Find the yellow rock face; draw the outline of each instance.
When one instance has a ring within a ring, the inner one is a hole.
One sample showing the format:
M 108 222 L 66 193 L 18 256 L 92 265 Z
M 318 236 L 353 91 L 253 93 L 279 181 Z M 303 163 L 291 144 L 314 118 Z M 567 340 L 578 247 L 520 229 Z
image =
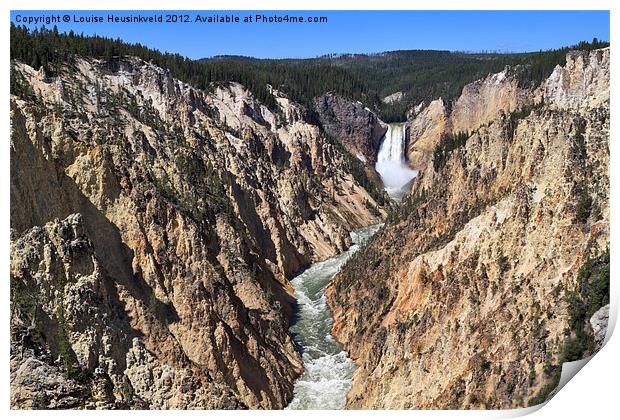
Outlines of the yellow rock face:
M 479 126 L 463 147 L 454 150 L 437 173 L 428 161 L 400 210 L 336 278 L 328 290 L 328 301 L 336 317 L 333 332 L 358 365 L 346 406 L 353 408 L 518 408 L 542 402 L 557 383 L 561 362 L 570 360 L 569 345 L 574 338 L 576 325 L 572 325 L 576 308 L 570 301 L 580 287 L 577 276 L 588 259 L 603 254 L 609 245 L 609 49 L 583 53 L 570 53 L 565 68 L 557 68 L 539 92 L 542 105 L 517 122 L 501 111 L 515 110 L 522 94 L 500 80 L 495 93 L 491 85 L 502 77 L 495 75 L 464 89 L 464 96 L 478 91 L 478 100 L 461 98 L 448 118 L 436 102 L 432 106 L 440 111 L 422 111 L 411 123 L 412 130 L 424 144 L 446 128 L 468 131 Z M 501 109 L 494 115 L 490 110 L 494 107 Z
M 281 108 L 278 114 L 257 103 L 243 86 L 231 83 L 208 94 L 172 78 L 167 71 L 136 59 L 121 59 L 109 63 L 78 58 L 52 79 L 19 62 L 14 68 L 34 92 L 33 97 L 11 97 L 11 199 L 13 316 L 12 397 L 13 407 L 188 408 L 283 408 L 291 398 L 293 382 L 302 371 L 301 359 L 287 331 L 294 301 L 288 280 L 307 264 L 335 255 L 350 246 L 349 230 L 379 222 L 386 212 L 352 175 L 348 158 L 327 141 L 323 132 L 306 118 L 307 110 L 274 91 Z

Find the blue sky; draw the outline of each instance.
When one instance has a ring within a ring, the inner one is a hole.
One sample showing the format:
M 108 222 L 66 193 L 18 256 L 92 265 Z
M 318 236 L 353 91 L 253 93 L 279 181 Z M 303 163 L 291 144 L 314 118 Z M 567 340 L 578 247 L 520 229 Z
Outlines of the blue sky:
M 534 51 L 572 45 L 582 40 L 590 40 L 594 37 L 604 40 L 610 40 L 609 11 L 267 11 L 263 12 L 243 11 L 178 11 L 179 14 L 189 14 L 192 20 L 197 13 L 207 16 L 216 13 L 220 15 L 233 14 L 241 17 L 263 13 L 267 15 L 326 16 L 328 23 L 140 23 L 57 23 L 59 30 L 121 38 L 128 42 L 138 42 L 154 48 L 195 58 L 226 54 L 253 56 L 262 58 L 311 57 L 331 53 L 368 53 L 404 49 L 437 49 L 457 51 Z M 120 16 L 135 14 L 176 13 L 172 11 L 11 11 L 11 21 L 16 22 L 18 16 L 64 15 L 89 16 L 94 15 L 106 17 L 111 13 Z

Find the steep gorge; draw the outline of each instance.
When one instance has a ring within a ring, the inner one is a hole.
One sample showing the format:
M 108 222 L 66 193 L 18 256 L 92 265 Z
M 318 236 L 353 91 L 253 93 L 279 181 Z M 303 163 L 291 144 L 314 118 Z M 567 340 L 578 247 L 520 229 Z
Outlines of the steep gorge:
M 557 383 L 562 362 L 578 359 L 596 350 L 597 310 L 607 302 L 593 293 L 595 271 L 608 289 L 609 205 L 609 48 L 590 52 L 570 51 L 565 67 L 558 67 L 539 88 L 521 89 L 507 70 L 465 87 L 460 98 L 448 110 L 441 99 L 415 109 L 409 122 L 409 159 L 420 172 L 403 203 L 365 248 L 352 257 L 328 288 L 326 297 L 336 319 L 332 332 L 358 365 L 347 401 L 348 408 L 519 408 L 544 401 Z M 443 154 L 434 153 L 443 144 Z
M 542 402 L 556 385 L 561 364 L 594 352 L 606 328 L 603 275 L 609 267 L 609 48 L 588 53 L 576 51 L 540 86 L 520 86 L 517 69 L 510 68 L 465 86 L 460 97 L 450 104 L 440 99 L 414 107 L 404 125 L 407 159 L 397 161 L 409 175 L 408 164 L 420 172 L 400 205 L 388 204 L 374 166 L 388 125 L 362 104 L 329 92 L 314 99 L 311 111 L 269 86 L 276 108 L 264 106 L 239 83 L 215 83 L 205 92 L 173 78 L 170 71 L 136 58 L 97 59 L 77 56 L 52 74 L 12 61 L 11 135 L 11 406 L 17 408 L 283 408 L 293 400 L 293 385 L 305 369 L 289 328 L 294 320 L 296 294 L 290 279 L 312 290 L 312 303 L 324 309 L 319 318 L 328 318 L 322 289 L 346 258 L 352 257 L 326 290 L 335 321 L 332 332 L 358 366 L 346 401 L 349 408 L 514 408 Z M 334 395 L 324 394 L 338 408 L 350 382 L 350 362 L 337 342 L 328 341 L 329 356 L 343 358 L 344 375 L 333 371 Z M 351 231 L 387 220 L 368 246 L 352 247 Z M 313 370 L 297 383 L 295 406 L 324 403 L 303 389 L 314 387 Z M 304 285 L 301 270 L 318 261 L 320 276 Z
M 295 297 L 288 281 L 303 267 L 337 254 L 351 246 L 349 231 L 381 221 L 385 214 L 377 195 L 363 188 L 370 181 L 352 167 L 357 164 L 315 124 L 306 109 L 273 90 L 280 111 L 274 112 L 261 105 L 239 83 L 220 84 L 211 92 L 200 91 L 171 77 L 168 71 L 132 57 L 105 61 L 78 56 L 51 76 L 19 62 L 12 63 L 17 91 L 11 98 L 11 405 L 16 408 L 282 408 L 291 400 L 293 383 L 302 371 L 301 359 L 288 332 Z

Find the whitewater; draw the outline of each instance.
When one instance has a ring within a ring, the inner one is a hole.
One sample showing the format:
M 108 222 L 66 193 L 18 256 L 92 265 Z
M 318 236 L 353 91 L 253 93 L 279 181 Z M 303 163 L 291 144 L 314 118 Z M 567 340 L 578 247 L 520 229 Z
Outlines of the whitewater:
M 354 363 L 331 334 L 333 318 L 324 293 L 325 288 L 349 258 L 373 235 L 377 232 L 381 225 L 373 225 L 351 233 L 353 244 L 347 251 L 328 260 L 314 264 L 291 281 L 296 292 L 299 306 L 297 320 L 291 328 L 295 341 L 302 350 L 302 355 L 305 371 L 295 384 L 293 400 L 287 408 L 292 409 L 341 409 L 345 406 L 347 394 L 351 387 L 352 377 L 356 367 Z

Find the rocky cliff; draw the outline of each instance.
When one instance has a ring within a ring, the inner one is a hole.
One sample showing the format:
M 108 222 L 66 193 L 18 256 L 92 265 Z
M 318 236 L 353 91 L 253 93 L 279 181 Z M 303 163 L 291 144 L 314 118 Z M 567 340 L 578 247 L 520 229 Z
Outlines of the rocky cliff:
M 288 330 L 294 299 L 288 280 L 307 264 L 336 254 L 350 245 L 349 230 L 380 221 L 385 212 L 362 185 L 370 185 L 356 165 L 309 117 L 307 111 L 274 90 L 278 110 L 267 109 L 239 84 L 221 84 L 207 94 L 172 78 L 168 71 L 131 57 L 105 61 L 77 57 L 51 75 L 18 62 L 12 63 L 17 90 L 11 99 L 11 407 L 90 408 L 282 408 L 290 401 L 293 382 L 303 367 Z
M 416 169 L 424 169 L 432 157 L 432 152 L 444 136 L 455 133 L 470 133 L 497 118 L 498 114 L 513 112 L 536 101 L 537 96 L 532 89 L 519 88 L 518 69 L 507 68 L 503 71 L 466 85 L 458 99 L 448 105 L 440 98 L 428 104 L 421 103 L 409 113 L 407 125 L 408 131 L 408 142 L 407 155 L 411 166 Z
M 410 144 L 410 158 L 423 169 L 413 184 L 411 193 L 367 246 L 350 260 L 328 289 L 328 301 L 336 320 L 332 331 L 358 365 L 346 406 L 353 408 L 516 408 L 543 402 L 558 382 L 561 363 L 593 353 L 600 338 L 609 291 L 609 49 L 569 53 L 565 67 L 560 67 L 536 90 L 521 91 L 514 80 L 497 74 L 464 89 L 463 95 L 449 112 L 440 100 L 419 111 L 410 126 L 414 139 Z M 468 132 L 462 139 L 452 141 L 441 162 L 432 162 L 435 145 L 449 140 L 441 133 Z M 428 145 L 415 150 L 420 141 Z
M 359 102 L 354 102 L 332 93 L 328 93 L 315 99 L 314 106 L 323 126 L 329 134 L 340 141 L 351 154 L 373 167 L 376 162 L 377 155 L 381 140 L 387 130 L 387 125 L 380 120 L 376 115 Z

